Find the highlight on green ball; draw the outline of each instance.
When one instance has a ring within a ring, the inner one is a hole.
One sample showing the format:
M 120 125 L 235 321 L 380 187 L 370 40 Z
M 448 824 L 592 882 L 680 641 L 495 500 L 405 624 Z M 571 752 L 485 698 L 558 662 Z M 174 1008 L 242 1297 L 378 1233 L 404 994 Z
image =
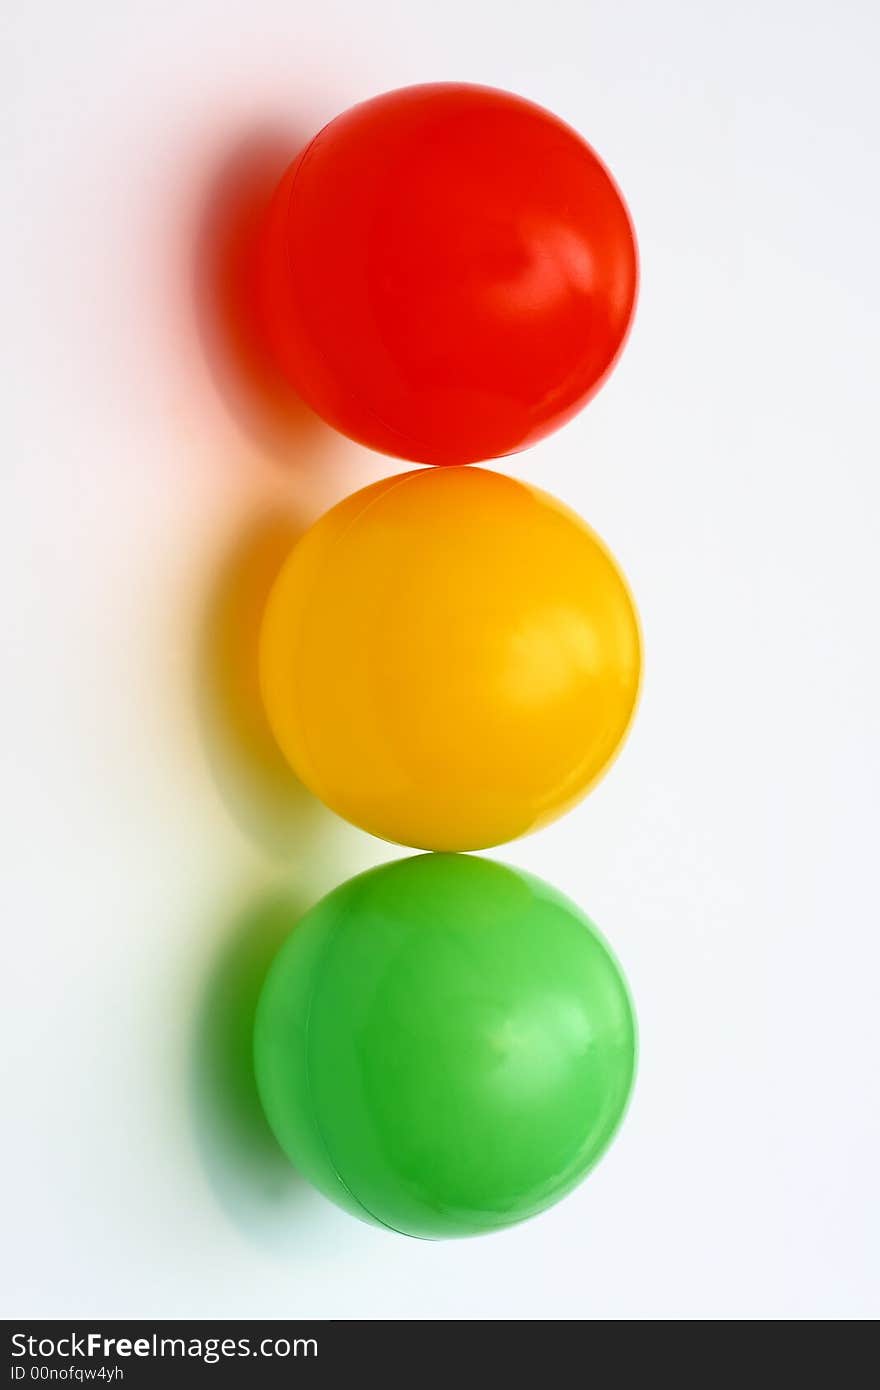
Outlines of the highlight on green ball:
M 608 1147 L 626 1109 L 636 1067 L 637 1037 L 632 1001 L 620 966 L 588 916 L 554 889 L 531 875 L 480 857 L 441 853 L 409 857 L 361 874 L 332 891 L 297 923 L 269 969 L 257 1009 L 253 1047 L 257 1086 L 269 1125 L 295 1168 L 331 1200 L 356 1217 L 410 1236 L 435 1239 L 487 1233 L 529 1218 L 556 1203 L 578 1184 Z

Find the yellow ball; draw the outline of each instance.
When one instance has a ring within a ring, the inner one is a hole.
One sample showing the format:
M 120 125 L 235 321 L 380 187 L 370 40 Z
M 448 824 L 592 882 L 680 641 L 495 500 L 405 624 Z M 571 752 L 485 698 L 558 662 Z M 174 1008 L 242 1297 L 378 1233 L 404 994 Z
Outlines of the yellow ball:
M 583 796 L 612 760 L 632 719 L 640 678 L 639 622 L 625 581 L 602 542 L 576 515 L 548 495 L 512 479 L 474 466 L 418 470 L 384 480 L 353 494 L 320 519 L 295 546 L 270 594 L 261 635 L 261 684 L 268 718 L 282 750 L 303 782 L 332 809 L 364 830 L 396 843 L 431 850 L 467 850 L 494 846 L 530 831 L 562 814 Z

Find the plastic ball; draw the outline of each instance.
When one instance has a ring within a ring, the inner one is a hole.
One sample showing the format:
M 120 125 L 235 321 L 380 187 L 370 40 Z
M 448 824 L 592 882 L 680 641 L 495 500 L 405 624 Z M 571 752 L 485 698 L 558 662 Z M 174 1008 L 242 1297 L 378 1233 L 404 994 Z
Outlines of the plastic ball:
M 260 638 L 261 689 L 268 719 L 281 748 L 304 784 L 342 817 L 381 838 L 417 848 L 443 850 L 486 848 L 519 836 L 559 816 L 581 798 L 611 761 L 632 719 L 640 678 L 640 628 L 626 582 L 602 542 L 572 511 L 530 486 L 485 469 L 463 468 L 419 470 L 383 480 L 349 497 L 321 518 L 294 547 L 269 596 Z
M 492 1231 L 533 1216 L 568 1194 L 594 1164 L 613 1137 L 630 1093 L 636 1058 L 635 1020 L 625 981 L 606 944 L 585 915 L 551 887 L 526 874 L 482 859 L 456 855 L 425 855 L 384 866 L 348 881 L 306 914 L 283 945 L 264 984 L 255 1019 L 254 1057 L 258 1089 L 269 1124 L 293 1165 L 323 1193 L 355 1216 L 408 1235 L 437 1239 Z
M 574 415 L 600 387 L 621 349 L 632 317 L 637 285 L 637 253 L 630 217 L 609 171 L 580 136 L 550 112 L 506 92 L 462 84 L 437 84 L 398 89 L 354 107 L 327 125 L 299 156 L 282 181 L 267 223 L 261 270 L 266 327 L 278 364 L 303 398 L 331 425 L 373 449 L 424 464 L 461 464 L 505 455 L 532 444 Z

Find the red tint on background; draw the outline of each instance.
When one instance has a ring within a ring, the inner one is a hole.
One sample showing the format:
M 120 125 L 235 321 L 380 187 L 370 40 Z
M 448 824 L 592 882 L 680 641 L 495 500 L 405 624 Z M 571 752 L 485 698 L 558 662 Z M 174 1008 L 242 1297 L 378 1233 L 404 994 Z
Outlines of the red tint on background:
M 241 142 L 216 170 L 202 213 L 196 247 L 196 281 L 198 314 L 208 360 L 220 392 L 245 428 L 272 451 L 289 457 L 291 444 L 300 442 L 303 433 L 321 426 L 281 371 L 267 334 L 260 289 L 260 246 L 271 201 L 281 175 L 305 139 L 262 132 Z

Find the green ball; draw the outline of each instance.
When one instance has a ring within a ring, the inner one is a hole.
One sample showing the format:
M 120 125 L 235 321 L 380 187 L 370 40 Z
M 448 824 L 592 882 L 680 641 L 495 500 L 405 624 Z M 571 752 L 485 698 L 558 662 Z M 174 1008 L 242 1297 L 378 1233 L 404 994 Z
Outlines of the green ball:
M 270 1125 L 292 1163 L 328 1197 L 356 1216 L 408 1235 L 432 1239 L 488 1232 L 531 1217 L 559 1200 L 583 1178 L 610 1142 L 625 1109 L 635 1070 L 637 1028 L 624 976 L 599 933 L 579 909 L 539 879 L 482 858 L 456 854 L 427 854 L 384 865 L 342 884 L 305 915 L 279 951 L 264 984 L 254 1025 L 257 1087 Z

